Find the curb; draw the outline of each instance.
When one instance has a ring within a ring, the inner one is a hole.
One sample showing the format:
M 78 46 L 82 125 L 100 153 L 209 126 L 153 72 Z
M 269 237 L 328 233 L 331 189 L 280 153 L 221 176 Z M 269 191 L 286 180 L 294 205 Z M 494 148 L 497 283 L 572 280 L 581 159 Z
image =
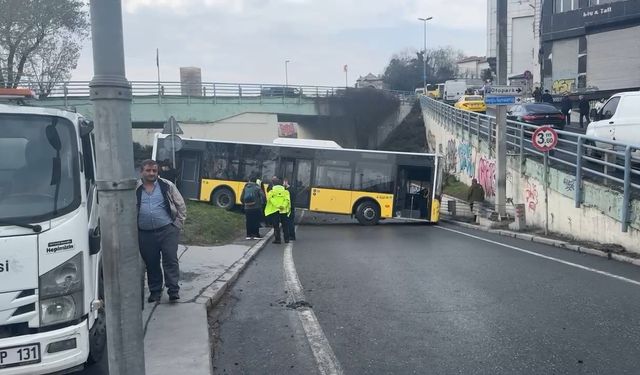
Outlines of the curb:
M 231 266 L 198 297 L 195 302 L 204 305 L 207 311 L 214 307 L 220 300 L 229 287 L 235 282 L 241 273 L 247 266 L 252 259 L 269 243 L 274 233 L 272 228 L 261 240 L 247 250 L 244 255 Z
M 473 229 L 499 235 L 547 245 L 559 248 L 601 257 L 615 260 L 621 262 L 631 264 L 636 266 L 640 266 L 640 259 L 632 258 L 622 255 L 614 253 L 608 253 L 604 251 L 570 243 L 565 241 L 557 240 L 535 235 L 521 233 L 500 229 L 490 229 L 467 223 L 446 219 L 441 219 L 442 222 L 470 229 Z

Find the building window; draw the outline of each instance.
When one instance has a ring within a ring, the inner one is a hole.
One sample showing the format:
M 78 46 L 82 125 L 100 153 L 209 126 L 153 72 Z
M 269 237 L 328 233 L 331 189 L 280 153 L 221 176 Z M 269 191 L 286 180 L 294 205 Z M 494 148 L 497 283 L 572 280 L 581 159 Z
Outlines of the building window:
M 554 13 L 561 13 L 576 10 L 581 8 L 581 4 L 583 7 L 585 4 L 584 0 L 554 0 Z M 600 0 L 601 2 L 604 0 Z M 595 1 L 591 0 L 589 1 Z

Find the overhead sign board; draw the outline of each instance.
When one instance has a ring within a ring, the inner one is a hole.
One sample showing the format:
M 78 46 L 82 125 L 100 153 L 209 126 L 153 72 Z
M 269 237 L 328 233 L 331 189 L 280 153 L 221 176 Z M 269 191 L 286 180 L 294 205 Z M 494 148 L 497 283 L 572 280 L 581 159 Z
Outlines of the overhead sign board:
M 486 94 L 490 94 L 493 96 L 518 96 L 523 95 L 524 91 L 523 87 L 519 86 L 509 86 L 503 85 L 505 86 L 491 86 Z
M 491 95 L 487 95 L 485 98 L 485 104 L 490 105 L 511 105 L 515 104 L 520 101 L 518 100 L 517 100 L 515 96 L 494 96 L 492 93 Z

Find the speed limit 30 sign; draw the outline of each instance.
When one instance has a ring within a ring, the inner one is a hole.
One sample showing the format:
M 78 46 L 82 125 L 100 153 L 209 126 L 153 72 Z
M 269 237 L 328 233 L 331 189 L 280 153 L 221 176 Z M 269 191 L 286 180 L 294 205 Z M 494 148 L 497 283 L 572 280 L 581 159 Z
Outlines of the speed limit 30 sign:
M 532 143 L 534 147 L 538 150 L 542 152 L 547 152 L 554 149 L 558 142 L 558 135 L 556 131 L 552 128 L 548 126 L 542 126 L 535 130 L 532 136 Z

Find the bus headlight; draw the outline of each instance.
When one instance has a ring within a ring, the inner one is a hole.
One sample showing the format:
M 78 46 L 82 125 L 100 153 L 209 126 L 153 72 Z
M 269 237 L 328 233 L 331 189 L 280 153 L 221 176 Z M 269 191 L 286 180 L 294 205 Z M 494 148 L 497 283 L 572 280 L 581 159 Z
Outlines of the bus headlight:
M 83 282 L 84 278 L 83 269 L 83 260 L 82 253 L 78 253 L 72 258 L 46 273 L 39 278 L 40 316 L 40 321 L 42 326 L 60 323 L 79 318 L 82 314 L 83 298 Z

